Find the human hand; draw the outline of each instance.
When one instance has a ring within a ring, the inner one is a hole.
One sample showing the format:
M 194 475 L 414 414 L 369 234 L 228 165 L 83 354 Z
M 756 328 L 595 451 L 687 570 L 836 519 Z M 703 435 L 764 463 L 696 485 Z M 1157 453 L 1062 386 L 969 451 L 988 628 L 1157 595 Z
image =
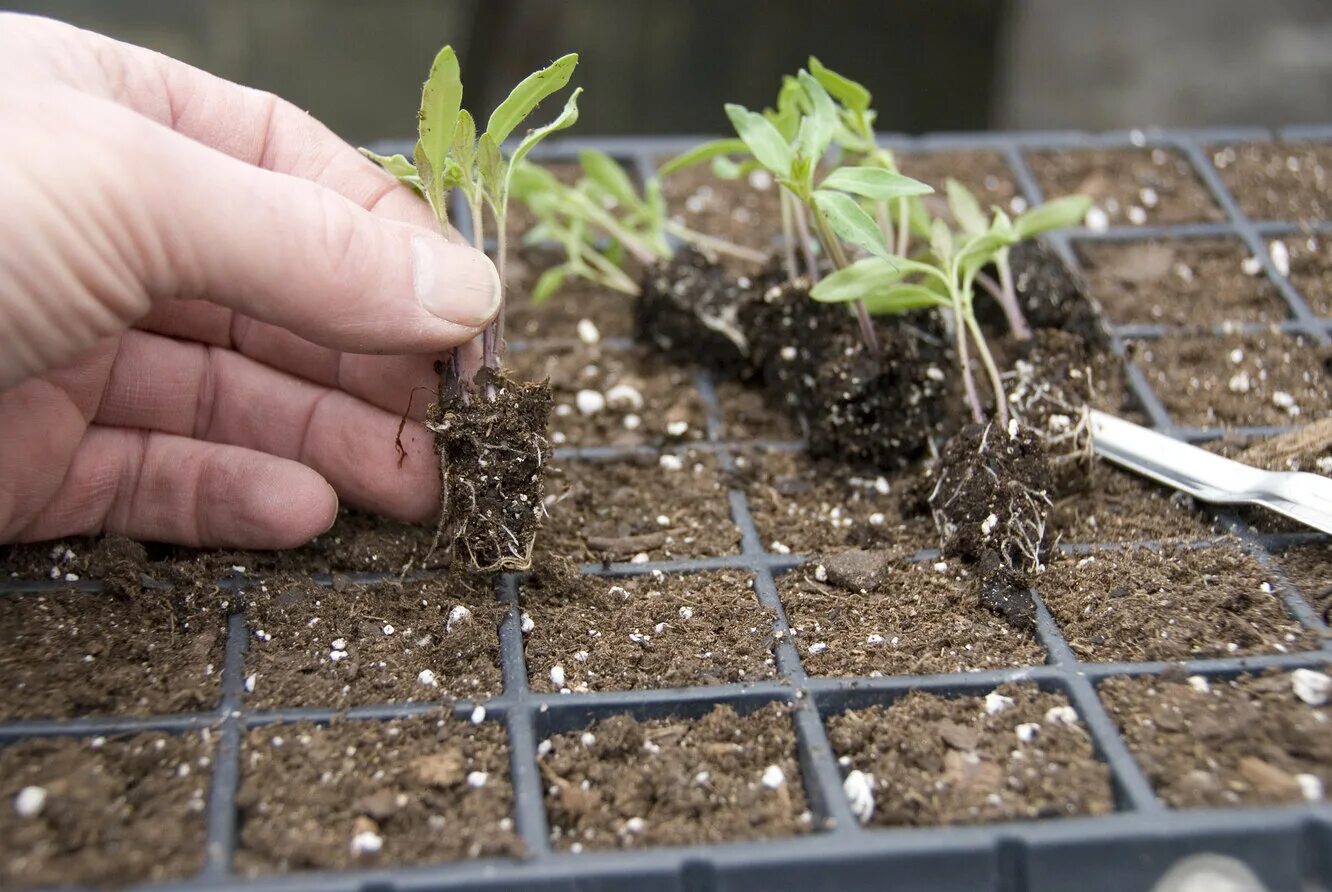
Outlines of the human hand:
M 434 387 L 431 355 L 471 340 L 496 313 L 500 292 L 494 268 L 484 254 L 442 237 L 427 205 L 299 109 L 270 95 L 227 82 L 157 54 L 53 21 L 0 13 L 0 256 L 0 543 L 111 531 L 143 539 L 239 547 L 293 547 L 329 528 L 339 500 L 406 520 L 422 521 L 438 510 L 437 463 L 421 420 L 427 400 L 417 398 L 400 467 L 393 438 L 413 387 Z

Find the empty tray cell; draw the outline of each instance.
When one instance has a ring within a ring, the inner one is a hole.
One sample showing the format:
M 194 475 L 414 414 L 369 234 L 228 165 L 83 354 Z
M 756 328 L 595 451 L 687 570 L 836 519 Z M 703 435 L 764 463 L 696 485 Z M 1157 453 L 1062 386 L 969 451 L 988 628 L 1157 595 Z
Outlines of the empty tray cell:
M 912 494 L 921 477 L 914 470 L 884 475 L 850 469 L 844 463 L 814 461 L 802 452 L 755 450 L 736 455 L 737 470 L 748 497 L 749 508 L 764 548 L 777 553 L 807 553 L 834 550 L 893 547 L 910 551 L 938 546 L 938 538 L 929 516 L 916 510 Z
M 1332 409 L 1332 384 L 1327 367 L 1328 350 L 1306 337 L 1267 331 L 1250 334 L 1232 334 L 1221 337 L 1175 336 L 1133 343 L 1133 356 L 1176 423 L 1198 427 L 1287 426 L 1327 415 Z
M 712 456 L 688 450 L 681 454 L 647 455 L 607 461 L 557 460 L 546 480 L 546 511 L 543 547 L 559 555 L 584 560 L 624 561 L 729 554 L 738 552 L 740 533 L 732 521 L 728 493 Z
M 1268 220 L 1326 220 L 1332 218 L 1332 142 L 1257 142 L 1211 148 L 1212 159 L 1226 185 L 1245 214 L 1253 219 Z
M 982 605 L 979 582 L 958 564 L 913 564 L 887 561 L 870 553 L 828 556 L 822 564 L 811 564 L 778 578 L 778 585 L 796 649 L 807 672 L 821 676 L 868 676 L 941 674 L 1044 663 L 1046 654 L 1033 635 L 1033 606 L 1024 595 L 1020 603 L 995 603 L 995 611 Z
M 1011 171 L 1001 152 L 989 150 L 965 151 L 950 151 L 899 153 L 896 158 L 900 171 L 907 176 L 933 186 L 935 193 L 921 197 L 931 214 L 952 221 L 946 198 L 946 180 L 950 178 L 958 181 L 974 195 L 984 210 L 996 205 L 1013 216 L 1026 209 L 1025 199 L 1019 198 L 1014 201 L 1018 189 Z
M 1227 322 L 1275 322 L 1288 318 L 1288 307 L 1279 296 L 1274 285 L 1254 269 L 1248 250 L 1236 239 L 1191 239 L 1130 242 L 1081 242 L 1077 248 L 1091 290 L 1112 322 L 1120 324 L 1155 324 L 1210 329 Z
M 1228 544 L 1210 548 L 1182 548 L 1107 550 L 1084 556 L 1061 556 L 1034 583 L 1076 655 L 1086 661 L 1180 661 L 1254 654 L 1289 653 L 1317 648 L 1317 638 L 1289 616 L 1269 574 L 1255 561 Z
M 1103 462 L 1094 462 L 1086 473 L 1061 482 L 1059 490 L 1051 494 L 1050 527 L 1059 532 L 1062 542 L 1073 544 L 1128 544 L 1145 541 L 1162 542 L 1193 542 L 1205 540 L 1213 536 L 1211 520 L 1193 501 L 1174 490 Z
M 1274 250 L 1277 256 L 1281 256 L 1281 248 L 1275 247 L 1278 241 L 1284 246 L 1289 260 L 1289 279 L 1314 314 L 1323 317 L 1332 317 L 1332 240 L 1329 236 L 1293 235 L 1269 241 L 1269 251 Z
M 93 715 L 141 715 L 203 711 L 213 708 L 218 701 L 226 627 L 225 596 L 211 588 L 202 593 L 154 590 L 125 594 L 72 591 L 0 596 L 0 685 L 6 692 L 0 699 L 0 720 L 74 717 Z
M 1164 802 L 1175 808 L 1282 804 L 1325 801 L 1332 778 L 1332 736 L 1328 732 L 1332 711 L 1317 701 L 1326 699 L 1328 678 L 1322 671 L 1299 670 L 1232 679 L 1170 676 L 1108 678 L 1099 684 L 1100 697 L 1119 726 L 1130 749 Z
M 722 179 L 714 175 L 710 163 L 702 163 L 667 176 L 663 181 L 663 192 L 671 216 L 691 229 L 744 246 L 761 250 L 772 248 L 777 244 L 782 232 L 779 186 L 768 171 L 755 171 L 737 180 Z M 669 160 L 671 155 L 656 159 L 659 165 Z
M 596 343 L 605 338 L 627 338 L 633 335 L 633 298 L 584 279 L 570 277 L 559 291 L 539 305 L 530 301 L 530 290 L 541 273 L 563 261 L 557 249 L 530 247 L 509 256 L 507 274 L 510 286 L 506 306 L 506 337 L 515 340 L 587 340 Z
M 570 346 L 548 345 L 539 349 L 517 352 L 509 358 L 516 376 L 524 380 L 549 380 L 553 390 L 554 404 L 550 421 L 551 443 L 555 446 L 611 445 L 624 447 L 700 440 L 706 436 L 706 417 L 703 402 L 693 387 L 691 371 L 641 347 L 624 350 L 604 350 Z
M 607 717 L 581 730 L 553 735 L 541 743 L 538 752 L 553 846 L 566 851 L 719 843 L 790 836 L 810 831 L 812 824 L 797 762 L 795 735 L 787 705 L 775 702 L 742 716 L 725 704 L 698 718 L 663 718 L 639 721 L 626 715 Z
M 1277 556 L 1277 566 L 1323 619 L 1325 623 L 1332 623 L 1332 545 L 1322 544 L 1292 548 Z
M 513 829 L 508 747 L 502 726 L 492 720 L 476 724 L 441 713 L 391 721 L 349 721 L 328 725 L 300 723 L 265 726 L 249 730 L 243 744 L 241 785 L 237 796 L 239 845 L 235 867 L 246 875 L 307 869 L 429 864 L 469 858 L 518 855 L 521 847 Z
M 506 608 L 497 601 L 488 583 L 457 575 L 429 580 L 361 586 L 340 583 L 331 589 L 300 578 L 278 578 L 247 586 L 249 643 L 245 661 L 247 707 L 318 706 L 344 708 L 358 705 L 462 698 L 480 701 L 496 694 L 502 689 L 497 628 Z
M 773 406 L 760 389 L 733 381 L 716 381 L 717 396 L 723 417 L 720 435 L 725 440 L 754 440 L 795 441 L 802 437 L 799 423 L 786 408 Z
M 773 677 L 773 615 L 755 600 L 752 575 L 739 570 L 708 573 L 618 578 L 535 574 L 522 585 L 521 598 L 526 659 L 532 688 L 541 692 L 670 688 L 751 681 Z
M 0 861 L 0 887 L 53 886 L 123 886 L 131 883 L 183 879 L 203 867 L 205 825 L 204 816 L 210 780 L 211 747 L 202 735 L 147 732 L 131 736 L 83 738 L 31 738 L 0 747 L 0 836 L 5 842 L 5 856 Z
M 1030 685 L 1005 685 L 984 696 L 945 696 L 914 691 L 891 704 L 849 711 L 827 718 L 829 738 L 842 770 L 845 792 L 860 823 L 887 826 L 957 824 L 1101 814 L 1113 810 L 1113 798 L 1108 767 L 1097 759 L 1088 730 L 1062 694 L 1041 691 Z
M 1185 157 L 1170 148 L 1111 148 L 1107 149 L 1076 149 L 1029 152 L 1026 157 L 1042 190 L 1048 198 L 1080 193 L 1090 196 L 1108 224 L 1117 225 L 1168 224 L 1188 222 L 1221 221 L 1224 215 Z M 1094 222 L 1096 215 L 1089 215 L 1089 222 Z

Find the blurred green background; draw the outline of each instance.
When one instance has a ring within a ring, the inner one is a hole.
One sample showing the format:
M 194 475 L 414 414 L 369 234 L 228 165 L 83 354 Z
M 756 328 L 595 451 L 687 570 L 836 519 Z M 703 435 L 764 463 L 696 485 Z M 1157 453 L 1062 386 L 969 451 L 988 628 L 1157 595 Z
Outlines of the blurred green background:
M 856 0 L 562 0 L 20 0 L 0 1 L 0 7 L 45 14 L 159 50 L 226 77 L 283 94 L 353 141 L 406 136 L 412 129 L 420 82 L 437 47 L 451 41 L 462 56 L 469 108 L 485 114 L 520 76 L 568 50 L 583 54 L 576 81 L 586 88 L 579 133 L 717 133 L 725 128 L 724 100 L 760 106 L 770 101 L 780 77 L 813 53 L 872 87 L 883 131 L 971 130 L 993 128 L 1110 128 L 1157 124 L 1174 126 L 1322 122 L 1332 119 L 1332 3 L 1327 0 Z

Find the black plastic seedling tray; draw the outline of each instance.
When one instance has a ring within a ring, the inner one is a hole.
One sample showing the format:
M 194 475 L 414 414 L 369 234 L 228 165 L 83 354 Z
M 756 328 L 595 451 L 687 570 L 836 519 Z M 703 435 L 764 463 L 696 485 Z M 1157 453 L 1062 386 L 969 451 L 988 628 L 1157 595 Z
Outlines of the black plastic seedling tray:
M 499 594 L 510 606 L 499 631 L 504 693 L 485 702 L 487 721 L 502 723 L 508 732 L 516 828 L 527 854 L 519 860 L 488 859 L 422 867 L 291 874 L 250 880 L 233 872 L 241 739 L 245 729 L 265 724 L 341 718 L 375 722 L 433 711 L 438 703 L 388 704 L 338 711 L 326 709 L 247 710 L 242 699 L 245 616 L 231 616 L 219 708 L 198 714 L 0 723 L 0 743 L 42 736 L 213 728 L 218 734 L 208 807 L 206 865 L 198 877 L 164 888 L 382 890 L 401 889 L 724 890 L 1148 890 L 1174 863 L 1196 853 L 1220 853 L 1243 861 L 1270 890 L 1332 889 L 1332 804 L 1172 811 L 1159 800 L 1097 696 L 1097 684 L 1108 677 L 1161 674 L 1177 663 L 1081 663 L 1038 598 L 1038 636 L 1049 662 L 1033 667 L 927 676 L 820 678 L 808 676 L 792 643 L 774 579 L 804 561 L 802 556 L 766 551 L 741 489 L 729 492 L 733 519 L 743 534 L 740 554 L 692 560 L 584 566 L 584 573 L 610 576 L 741 568 L 754 573 L 756 597 L 776 614 L 778 681 L 681 689 L 545 695 L 529 690 L 518 607 L 520 577 L 503 577 Z M 641 718 L 701 715 L 720 703 L 744 713 L 775 700 L 792 705 L 805 793 L 821 830 L 797 838 L 723 845 L 575 854 L 553 852 L 536 758 L 537 741 L 618 712 Z M 981 694 L 1011 680 L 1062 693 L 1078 711 L 1112 777 L 1116 809 L 1102 816 L 937 828 L 862 828 L 851 813 L 823 722 L 844 709 L 889 703 L 911 690 Z M 1291 311 L 1281 330 L 1328 344 L 1332 320 L 1318 318 L 1269 260 L 1265 240 L 1312 231 L 1332 233 L 1330 223 L 1255 222 L 1245 217 L 1203 149 L 1206 144 L 1274 139 L 1332 140 L 1332 127 L 1287 130 L 1137 131 L 1092 136 L 1074 133 L 934 135 L 885 139 L 896 150 L 990 149 L 1002 152 L 1025 199 L 1033 205 L 1043 198 L 1022 153 L 1031 149 L 1146 146 L 1174 149 L 1187 158 L 1226 216 L 1225 222 L 1067 231 L 1053 236 L 1054 247 L 1074 266 L 1073 241 L 1215 236 L 1238 238 L 1256 258 Z M 1257 657 L 1201 660 L 1183 665 L 1188 674 L 1222 678 L 1270 667 L 1324 669 L 1332 659 L 1332 642 L 1320 617 L 1289 584 L 1282 595 L 1292 617 L 1321 636 L 1322 650 Z M 567 140 L 544 147 L 541 158 L 571 158 L 579 147 L 596 145 L 644 174 L 658 158 L 696 142 L 676 139 Z M 710 414 L 707 440 L 688 447 L 713 453 L 723 470 L 733 470 L 736 450 L 759 445 L 800 450 L 801 443 L 723 441 L 720 409 L 710 376 L 700 371 L 694 382 Z M 1195 443 L 1219 437 L 1222 431 L 1176 425 L 1140 370 L 1128 362 L 1130 390 L 1155 427 Z M 1263 535 L 1231 514 L 1220 515 L 1248 551 L 1276 574 L 1271 555 L 1291 545 L 1330 541 L 1316 534 Z M 1159 338 L 1163 328 L 1111 326 L 1114 349 L 1124 353 L 1126 339 Z M 559 449 L 565 460 L 605 460 L 625 453 L 614 446 Z M 67 584 L 0 580 L 0 593 L 48 590 Z M 458 715 L 470 715 L 474 704 L 458 703 Z M 405 143 L 379 147 L 404 152 Z M 364 573 L 356 582 L 384 578 Z

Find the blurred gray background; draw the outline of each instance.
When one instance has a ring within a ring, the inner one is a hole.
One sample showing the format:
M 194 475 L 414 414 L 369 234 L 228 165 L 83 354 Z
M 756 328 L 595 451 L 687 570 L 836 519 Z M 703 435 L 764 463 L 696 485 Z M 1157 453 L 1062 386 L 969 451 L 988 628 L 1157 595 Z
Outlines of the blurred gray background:
M 468 108 L 485 115 L 519 77 L 567 50 L 583 54 L 576 81 L 586 87 L 580 133 L 707 133 L 725 130 L 724 100 L 760 106 L 771 101 L 781 73 L 794 71 L 810 52 L 872 87 L 883 131 L 1063 128 L 1106 129 L 1155 124 L 1174 126 L 1332 122 L 1332 0 L 676 0 L 23 0 L 0 0 L 0 7 L 49 15 L 168 53 L 225 77 L 281 93 L 354 142 L 411 133 L 420 82 L 437 47 L 451 41 L 463 59 Z

